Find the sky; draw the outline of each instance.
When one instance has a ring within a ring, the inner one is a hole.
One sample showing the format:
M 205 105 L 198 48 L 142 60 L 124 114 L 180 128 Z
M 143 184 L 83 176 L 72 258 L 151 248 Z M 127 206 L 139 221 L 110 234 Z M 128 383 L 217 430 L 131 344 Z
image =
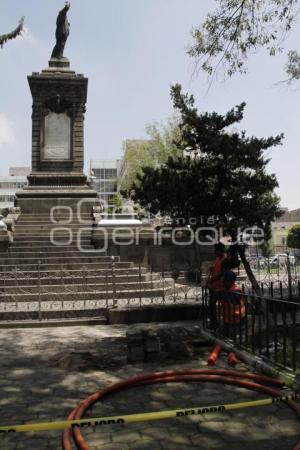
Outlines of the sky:
M 182 84 L 184 91 L 194 94 L 199 110 L 223 113 L 244 101 L 248 104 L 241 127 L 249 135 L 264 137 L 285 133 L 283 145 L 267 152 L 271 160 L 267 170 L 277 175 L 280 187 L 278 191 L 283 206 L 293 209 L 300 207 L 298 192 L 300 188 L 299 166 L 300 162 L 300 83 L 290 86 L 278 83 L 286 78 L 284 71 L 286 52 L 272 58 L 263 51 L 251 56 L 248 64 L 249 70 L 247 75 L 237 75 L 225 82 L 215 81 L 209 90 L 206 74 L 195 75 L 194 62 L 186 53 L 187 46 L 192 42 L 191 29 L 202 23 L 207 13 L 213 10 L 216 3 L 211 0 L 72 0 L 69 15 L 71 31 L 64 53 L 70 60 L 72 69 L 79 73 L 84 73 L 89 79 L 87 110 L 85 125 L 85 163 L 87 172 L 90 159 L 112 159 L 121 157 L 123 140 L 146 138 L 145 125 L 155 122 L 159 123 L 174 115 L 170 94 L 170 86 L 176 83 Z M 0 34 L 10 31 L 15 27 L 21 16 L 25 16 L 26 30 L 22 37 L 7 43 L 0 51 L 1 70 L 0 75 L 0 175 L 6 175 L 10 166 L 31 165 L 31 113 L 32 101 L 26 76 L 47 68 L 49 58 L 55 43 L 55 23 L 58 12 L 64 5 L 64 0 L 0 0 Z M 297 25 L 284 44 L 285 49 L 299 49 L 300 30 Z

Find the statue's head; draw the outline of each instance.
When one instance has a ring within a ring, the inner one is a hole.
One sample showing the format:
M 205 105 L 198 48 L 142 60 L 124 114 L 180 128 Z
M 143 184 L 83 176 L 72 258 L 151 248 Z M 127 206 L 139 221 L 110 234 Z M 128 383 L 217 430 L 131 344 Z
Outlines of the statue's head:
M 65 8 L 70 9 L 71 4 L 69 3 L 71 2 L 67 1 L 65 3 Z

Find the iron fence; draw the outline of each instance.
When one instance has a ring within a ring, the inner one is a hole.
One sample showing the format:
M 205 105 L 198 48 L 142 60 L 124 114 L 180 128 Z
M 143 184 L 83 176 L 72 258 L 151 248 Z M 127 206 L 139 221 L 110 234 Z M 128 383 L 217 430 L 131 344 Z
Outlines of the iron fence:
M 286 297 L 293 296 L 298 294 L 300 279 L 300 259 L 287 253 L 284 253 L 271 256 L 267 258 L 262 256 L 255 255 L 251 255 L 247 258 L 251 268 L 258 282 L 265 286 L 269 286 L 273 285 L 273 290 Z M 245 278 L 244 284 L 245 283 L 246 288 L 251 289 L 250 283 L 246 276 L 246 273 L 242 265 L 239 273 Z
M 218 338 L 230 340 L 234 345 L 258 355 L 263 356 L 272 362 L 280 366 L 290 368 L 294 371 L 300 370 L 300 303 L 281 299 L 266 297 L 258 297 L 252 294 L 244 294 L 245 308 L 246 314 L 243 316 L 241 303 L 236 303 L 236 301 L 226 299 L 226 302 L 218 299 L 218 294 L 207 291 L 203 298 L 204 306 L 202 320 L 204 329 L 210 329 Z M 233 315 L 233 320 L 229 323 L 226 314 L 225 308 L 235 308 L 239 308 L 238 314 Z M 215 298 L 216 315 L 212 324 L 211 308 L 210 304 Z
M 92 270 L 84 265 L 79 269 L 73 270 L 65 269 L 62 265 L 59 269 L 47 271 L 40 262 L 33 278 L 33 272 L 23 272 L 17 269 L 7 272 L 0 272 L 0 320 L 19 320 L 30 319 L 43 320 L 80 317 L 98 317 L 105 314 L 109 308 L 134 308 L 155 305 L 190 304 L 199 305 L 199 318 L 205 328 L 212 328 L 209 303 L 210 296 L 199 271 L 191 269 L 153 272 L 140 265 L 123 267 L 120 262 L 113 261 L 104 268 Z M 275 363 L 296 370 L 300 370 L 300 283 L 295 284 L 292 297 L 283 280 L 269 282 L 261 282 L 261 297 L 257 297 L 248 286 L 244 286 L 246 309 L 247 313 L 244 320 L 229 327 L 225 326 L 222 302 L 216 300 L 216 323 L 213 330 L 217 337 L 230 339 L 235 345 L 257 354 L 264 356 Z
M 88 267 L 83 266 L 78 270 L 65 269 L 63 265 L 59 269 L 48 271 L 40 261 L 35 273 L 15 269 L 9 272 L 0 272 L 0 320 L 9 320 L 29 318 L 42 320 L 52 318 L 71 317 L 73 313 L 78 316 L 86 314 L 90 316 L 98 316 L 110 308 L 138 307 L 179 303 L 198 302 L 203 298 L 203 291 L 199 277 L 193 277 L 193 271 L 163 271 L 159 273 L 148 271 L 142 266 L 131 266 L 123 268 L 118 262 L 113 261 L 104 268 L 92 270 Z

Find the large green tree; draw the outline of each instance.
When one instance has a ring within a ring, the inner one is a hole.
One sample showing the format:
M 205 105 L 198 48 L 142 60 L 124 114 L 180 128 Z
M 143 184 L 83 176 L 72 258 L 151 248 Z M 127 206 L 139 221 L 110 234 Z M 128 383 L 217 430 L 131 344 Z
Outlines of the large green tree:
M 264 230 L 266 242 L 270 237 L 272 219 L 280 215 L 279 198 L 273 193 L 278 184 L 275 175 L 267 173 L 266 168 L 269 161 L 263 154 L 266 150 L 281 143 L 283 135 L 262 139 L 254 137 L 246 137 L 245 131 L 237 131 L 232 127 L 243 119 L 245 104 L 239 105 L 223 116 L 215 112 L 200 114 L 195 106 L 195 97 L 183 94 L 180 85 L 175 85 L 171 92 L 175 108 L 181 113 L 181 137 L 175 144 L 184 155 L 176 158 L 169 158 L 165 165 L 158 167 L 147 167 L 143 169 L 143 174 L 138 176 L 139 182 L 132 185 L 132 198 L 153 213 L 160 213 L 171 216 L 176 221 L 184 219 L 187 224 L 193 219 L 194 226 L 212 225 L 211 217 L 217 217 L 216 228 L 231 236 L 233 242 L 238 240 L 241 229 L 255 226 Z M 239 246 L 238 250 L 253 286 L 259 293 L 259 287 L 246 260 L 243 246 Z
M 178 119 L 174 117 L 161 124 L 155 123 L 147 126 L 146 129 L 147 139 L 143 140 L 127 140 L 124 144 L 124 172 L 120 181 L 122 191 L 124 194 L 128 193 L 133 183 L 138 183 L 137 175 L 142 173 L 142 167 L 156 167 L 166 162 L 169 156 L 179 156 L 179 150 L 175 143 L 180 137 L 180 131 Z
M 287 238 L 287 246 L 290 248 L 296 249 L 300 249 L 300 225 L 295 225 L 289 230 Z
M 283 51 L 283 43 L 288 33 L 295 24 L 299 11 L 299 0 L 215 0 L 216 6 L 215 10 L 208 14 L 204 22 L 192 31 L 194 40 L 188 51 L 191 56 L 196 58 L 202 69 L 212 77 L 220 70 L 224 71 L 226 76 L 231 76 L 237 72 L 243 73 L 247 71 L 247 58 L 261 47 L 266 48 L 271 56 Z M 296 50 L 289 50 L 288 55 L 288 62 L 286 68 L 290 81 L 300 78 L 300 56 Z
M 23 29 L 24 23 L 24 17 L 22 17 L 18 25 L 13 31 L 6 34 L 0 35 L 0 45 L 2 48 L 4 44 L 9 40 L 15 39 L 18 35 L 20 35 Z

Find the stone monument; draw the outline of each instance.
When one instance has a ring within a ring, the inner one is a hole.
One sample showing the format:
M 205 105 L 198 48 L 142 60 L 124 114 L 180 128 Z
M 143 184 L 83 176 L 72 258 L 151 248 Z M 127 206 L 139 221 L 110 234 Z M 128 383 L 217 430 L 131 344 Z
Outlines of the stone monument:
M 88 186 L 87 178 L 84 174 L 84 119 L 86 107 L 88 79 L 70 69 L 70 61 L 63 55 L 65 46 L 69 33 L 69 26 L 67 15 L 70 5 L 67 1 L 65 7 L 60 11 L 57 19 L 56 40 L 48 68 L 40 73 L 34 72 L 28 79 L 33 100 L 32 113 L 32 171 L 28 178 L 30 184 L 16 195 L 16 205 L 21 208 L 23 213 L 47 213 L 54 206 L 68 206 L 75 209 L 79 201 L 85 199 L 85 212 L 90 211 L 97 202 L 97 193 Z

